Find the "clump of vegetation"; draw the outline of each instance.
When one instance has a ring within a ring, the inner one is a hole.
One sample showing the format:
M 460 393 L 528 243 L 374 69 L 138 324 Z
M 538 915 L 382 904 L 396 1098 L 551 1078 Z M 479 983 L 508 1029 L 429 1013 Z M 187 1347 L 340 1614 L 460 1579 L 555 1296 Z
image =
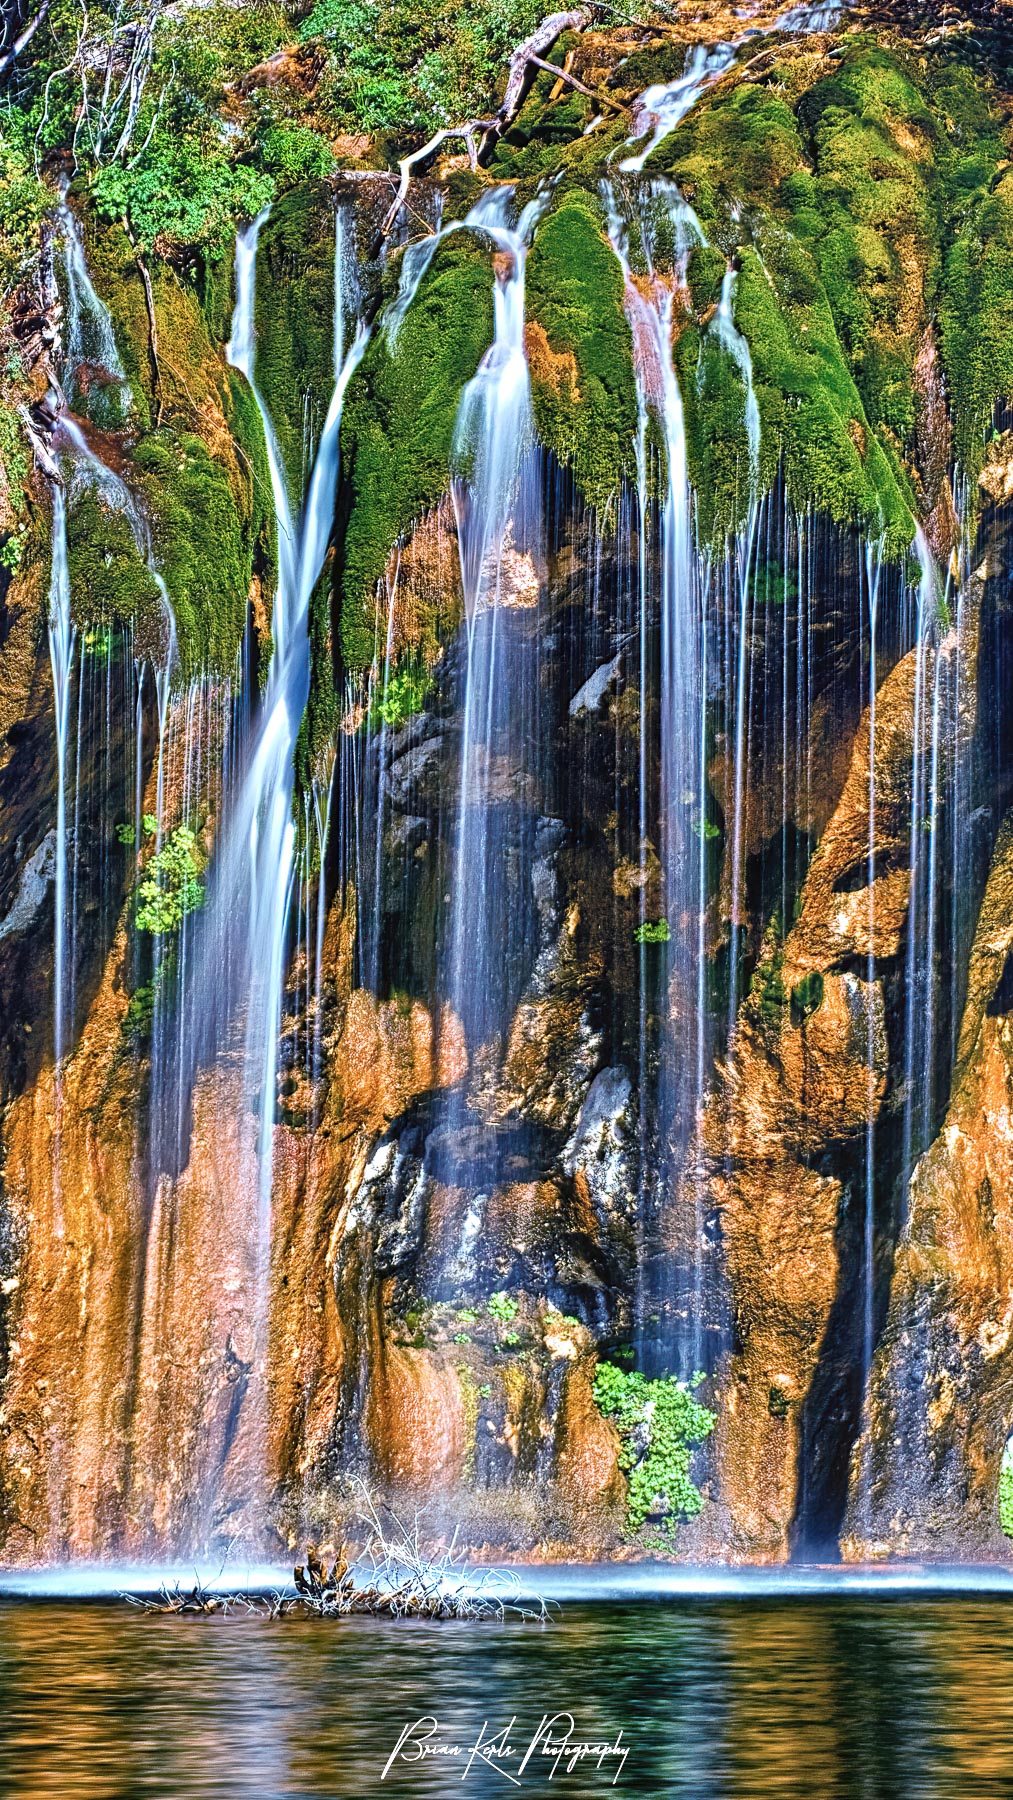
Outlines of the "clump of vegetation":
M 433 684 L 431 672 L 415 659 L 404 662 L 389 672 L 385 681 L 376 685 L 372 692 L 366 722 L 366 729 L 373 733 L 382 726 L 391 729 L 396 729 L 421 710 Z
M 329 54 L 328 102 L 341 128 L 369 132 L 432 132 L 455 121 L 488 114 L 507 53 L 530 32 L 544 13 L 540 0 L 318 0 L 300 27 L 302 41 L 321 40 Z
M 180 825 L 170 834 L 163 846 L 145 865 L 143 878 L 138 885 L 136 919 L 137 929 L 159 936 L 176 930 L 186 916 L 204 903 L 205 889 L 201 876 L 203 866 L 198 852 L 196 835 L 190 828 Z
M 712 1433 L 717 1414 L 695 1399 L 693 1391 L 704 1377 L 698 1372 L 687 1385 L 672 1377 L 650 1380 L 639 1371 L 625 1371 L 603 1362 L 596 1373 L 592 1392 L 601 1413 L 615 1423 L 621 1442 L 619 1462 L 628 1478 L 627 1518 L 630 1531 L 638 1531 L 651 1516 L 670 1523 L 698 1516 L 704 1498 L 690 1477 L 692 1451 Z
M 1013 1538 L 1013 1440 L 1009 1440 L 1005 1447 L 1000 1467 L 998 1494 L 998 1506 L 1000 1526 L 1006 1536 Z
M 670 941 L 671 933 L 669 923 L 666 918 L 655 921 L 644 921 L 637 926 L 634 931 L 634 941 L 641 945 L 662 944 Z
M 510 1323 L 517 1315 L 519 1309 L 518 1302 L 514 1299 L 504 1290 L 500 1290 L 491 1295 L 488 1302 L 488 1311 L 490 1315 L 496 1322 L 501 1324 Z

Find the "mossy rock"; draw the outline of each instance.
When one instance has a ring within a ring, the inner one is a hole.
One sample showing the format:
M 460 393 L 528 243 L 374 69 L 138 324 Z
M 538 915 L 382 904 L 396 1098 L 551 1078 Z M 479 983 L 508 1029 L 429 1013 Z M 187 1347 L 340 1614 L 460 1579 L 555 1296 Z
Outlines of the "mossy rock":
M 161 658 L 167 648 L 164 609 L 160 591 L 138 547 L 128 518 L 123 511 L 108 505 L 96 487 L 88 486 L 72 496 L 67 515 L 67 545 L 72 617 L 80 630 L 93 626 L 132 626 L 136 654 Z
M 701 543 L 720 543 L 743 523 L 748 513 L 752 491 L 752 474 L 745 416 L 746 391 L 740 370 L 732 357 L 711 332 L 692 323 L 681 332 L 676 347 L 676 361 L 683 402 L 688 474 L 696 496 L 697 530 Z
M 251 446 L 247 457 L 214 458 L 201 437 L 167 428 L 144 437 L 134 453 L 135 464 L 142 473 L 152 525 L 154 556 L 167 586 L 176 616 L 181 672 L 186 675 L 203 668 L 226 673 L 233 671 L 245 628 L 252 577 L 257 571 L 269 586 L 274 546 L 267 471 L 255 437 L 259 422 L 252 396 L 240 378 L 235 376 L 230 395 L 230 414 L 236 441 Z
M 287 475 L 293 511 L 299 511 L 308 472 L 304 466 L 308 426 L 315 441 L 323 424 L 334 384 L 335 204 L 333 189 L 327 182 L 315 181 L 293 189 L 275 204 L 259 235 L 255 308 L 257 339 L 255 381 L 269 413 Z
M 527 344 L 536 424 L 543 443 L 572 471 L 577 488 L 604 519 L 615 505 L 622 483 L 635 478 L 635 442 L 638 414 L 630 328 L 623 309 L 624 280 L 619 262 L 604 235 L 595 203 L 581 191 L 569 192 L 537 229 L 526 269 Z
M 345 669 L 356 670 L 371 666 L 375 652 L 375 595 L 393 545 L 447 491 L 455 418 L 462 390 L 475 371 L 493 336 L 492 272 L 487 247 L 469 234 L 455 233 L 439 246 L 392 346 L 383 330 L 376 331 L 348 391 L 342 422 L 342 449 L 351 503 L 341 543 L 341 653 Z

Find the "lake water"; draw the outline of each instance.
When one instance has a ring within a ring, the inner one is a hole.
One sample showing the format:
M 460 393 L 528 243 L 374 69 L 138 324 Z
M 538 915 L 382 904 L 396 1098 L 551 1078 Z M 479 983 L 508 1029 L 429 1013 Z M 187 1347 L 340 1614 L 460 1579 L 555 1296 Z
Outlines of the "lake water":
M 1013 1606 L 1008 1596 L 762 1596 L 666 1599 L 662 1602 L 567 1604 L 550 1627 L 520 1623 L 476 1625 L 150 1617 L 113 1603 L 4 1603 L 0 1608 L 0 1794 L 24 1800 L 140 1800 L 146 1796 L 255 1800 L 380 1795 L 603 1795 L 611 1791 L 656 1800 L 987 1800 L 1013 1794 Z M 568 1769 L 537 1747 L 521 1773 L 520 1763 L 545 1714 L 572 1714 L 572 1739 L 628 1746 L 628 1756 Z M 428 1715 L 447 1754 L 383 1767 L 405 1727 Z M 508 1727 L 512 1757 L 464 1765 L 485 1721 L 488 1735 Z

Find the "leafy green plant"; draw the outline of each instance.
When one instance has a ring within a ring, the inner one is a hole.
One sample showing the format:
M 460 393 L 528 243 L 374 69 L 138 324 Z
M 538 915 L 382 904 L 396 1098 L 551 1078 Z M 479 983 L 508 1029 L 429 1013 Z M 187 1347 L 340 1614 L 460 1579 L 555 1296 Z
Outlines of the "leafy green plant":
M 637 1531 L 650 1516 L 671 1520 L 698 1516 L 704 1499 L 690 1477 L 691 1450 L 710 1436 L 717 1418 L 714 1412 L 696 1400 L 691 1390 L 703 1377 L 697 1373 L 688 1385 L 672 1377 L 650 1380 L 639 1371 L 625 1371 L 603 1362 L 597 1370 L 592 1393 L 601 1412 L 615 1423 L 621 1439 L 619 1462 L 628 1478 L 627 1515 L 629 1530 Z
M 367 730 L 375 732 L 381 725 L 395 730 L 421 709 L 432 686 L 432 676 L 426 668 L 414 662 L 405 662 L 389 673 L 385 682 L 376 688 L 370 702 L 367 718 Z
M 115 835 L 119 844 L 124 847 L 133 847 L 135 843 L 135 829 L 132 823 L 122 822 L 115 826 Z
M 1013 1438 L 1005 1445 L 1000 1470 L 998 1493 L 998 1505 L 1000 1526 L 1006 1536 L 1013 1538 Z
M 215 254 L 224 251 L 232 237 L 237 219 L 254 217 L 273 198 L 274 180 L 268 173 L 228 161 L 223 151 L 181 139 L 158 142 L 140 165 L 131 168 L 113 164 L 99 171 L 93 183 L 93 195 L 99 216 L 114 223 L 126 219 L 137 241 L 146 249 L 196 246 Z
M 157 833 L 159 824 L 157 816 L 153 814 L 144 814 L 142 818 L 142 826 L 146 835 L 153 835 Z
M 645 921 L 636 927 L 634 934 L 634 941 L 642 945 L 666 943 L 670 941 L 671 931 L 667 920 L 663 919 L 656 921 Z
M 504 1291 L 500 1290 L 492 1294 L 488 1302 L 488 1311 L 491 1317 L 500 1324 L 510 1323 L 516 1316 L 519 1310 L 518 1303 Z
M 201 868 L 196 851 L 196 833 L 184 826 L 179 826 L 170 835 L 161 850 L 148 861 L 138 888 L 136 920 L 138 928 L 157 936 L 175 930 L 186 915 L 202 905 L 206 890 L 200 878 Z
M 22 559 L 24 549 L 26 528 L 22 526 L 16 531 L 8 535 L 0 546 L 0 563 L 8 572 L 13 574 L 19 569 Z

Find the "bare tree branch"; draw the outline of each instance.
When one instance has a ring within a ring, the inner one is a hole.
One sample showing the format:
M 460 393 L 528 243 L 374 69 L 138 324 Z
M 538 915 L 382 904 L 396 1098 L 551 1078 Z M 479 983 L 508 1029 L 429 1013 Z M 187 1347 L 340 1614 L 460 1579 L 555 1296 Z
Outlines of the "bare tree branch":
M 587 4 L 568 11 L 556 12 L 546 16 L 529 36 L 511 53 L 503 101 L 493 119 L 465 121 L 440 130 L 423 146 L 399 161 L 400 181 L 396 196 L 381 225 L 380 239 L 388 237 L 407 197 L 413 169 L 428 160 L 442 144 L 451 139 L 459 138 L 465 141 L 473 168 L 487 148 L 511 125 L 522 101 L 531 67 L 548 68 L 600 102 L 602 98 L 554 65 L 545 65 L 541 57 L 566 30 L 580 31 L 591 22 L 595 5 Z M 473 138 L 479 131 L 483 134 L 481 147 L 476 154 Z
M 4 77 L 16 59 L 26 47 L 50 11 L 51 0 L 42 0 L 41 6 L 15 39 L 9 51 L 0 58 L 0 78 Z

